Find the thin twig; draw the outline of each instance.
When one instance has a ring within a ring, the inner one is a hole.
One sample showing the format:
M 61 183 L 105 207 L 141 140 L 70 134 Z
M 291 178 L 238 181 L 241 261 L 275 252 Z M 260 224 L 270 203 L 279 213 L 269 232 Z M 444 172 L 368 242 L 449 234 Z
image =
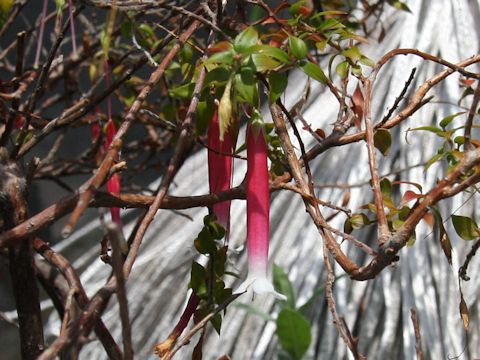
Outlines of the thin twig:
M 480 247 L 480 239 L 478 239 L 472 246 L 466 257 L 464 262 L 462 266 L 459 268 L 458 273 L 460 278 L 465 281 L 469 281 L 471 279 L 470 278 L 467 274 L 467 272 L 469 264 L 474 257 L 477 251 Z
M 416 310 L 413 308 L 410 309 L 412 323 L 414 328 L 415 338 L 415 347 L 417 356 L 417 360 L 422 360 L 424 359 L 424 355 L 423 353 L 421 340 L 420 325 L 418 319 Z
M 466 150 L 470 150 L 474 147 L 471 143 L 471 131 L 473 123 L 473 119 L 477 111 L 477 109 L 480 99 L 480 81 L 477 82 L 477 86 L 475 89 L 473 98 L 472 103 L 469 110 L 466 125 L 465 123 L 464 138 L 465 140 L 464 147 Z
M 112 248 L 112 264 L 113 272 L 117 280 L 117 293 L 122 330 L 124 353 L 124 360 L 133 360 L 133 351 L 131 331 L 131 327 L 129 318 L 128 303 L 126 292 L 125 280 L 122 269 L 123 263 L 122 259 L 123 255 L 126 251 L 126 244 L 121 231 L 118 225 L 112 222 L 113 223 L 108 223 L 106 227 Z
M 384 207 L 384 203 L 380 186 L 380 180 L 376 163 L 376 157 L 375 152 L 373 127 L 371 119 L 372 84 L 371 79 L 366 79 L 364 82 L 364 109 L 365 133 L 368 156 L 368 161 L 372 184 L 378 224 L 378 241 L 381 247 L 386 240 L 390 233 Z
M 416 68 L 413 68 L 408 79 L 407 80 L 399 95 L 395 100 L 394 103 L 387 113 L 383 118 L 378 126 L 382 126 L 386 121 L 388 121 L 398 107 L 400 103 L 404 98 L 404 97 L 414 78 L 416 70 Z
M 164 58 L 155 71 L 151 74 L 147 84 L 143 88 L 130 108 L 124 120 L 118 130 L 106 154 L 95 175 L 84 184 L 81 188 L 81 193 L 77 204 L 62 231 L 63 236 L 68 236 L 73 230 L 80 217 L 88 206 L 90 200 L 106 178 L 122 146 L 123 138 L 132 124 L 142 104 L 155 85 L 159 82 L 169 64 L 173 61 L 174 57 L 183 45 L 188 39 L 200 26 L 200 22 L 194 21 L 180 37 L 178 41 Z

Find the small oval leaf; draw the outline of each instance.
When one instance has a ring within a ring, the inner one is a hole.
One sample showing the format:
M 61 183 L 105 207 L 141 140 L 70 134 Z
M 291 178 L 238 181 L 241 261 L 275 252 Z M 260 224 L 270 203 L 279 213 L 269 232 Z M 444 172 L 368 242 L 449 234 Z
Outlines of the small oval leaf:
M 295 359 L 300 359 L 303 357 L 311 343 L 311 327 L 309 323 L 298 311 L 284 307 L 280 312 L 277 319 L 277 334 L 282 348 L 286 351 Z
M 305 64 L 301 65 L 301 69 L 304 73 L 323 84 L 327 84 L 327 77 L 319 66 L 309 61 L 306 61 Z
M 301 39 L 297 37 L 293 36 L 289 36 L 288 41 L 290 49 L 293 55 L 298 59 L 303 59 L 307 56 L 308 52 L 308 49 L 306 43 Z
M 473 219 L 465 216 L 452 215 L 452 221 L 454 228 L 456 232 L 462 239 L 467 240 L 471 240 L 475 239 L 479 237 L 479 230 L 477 225 Z

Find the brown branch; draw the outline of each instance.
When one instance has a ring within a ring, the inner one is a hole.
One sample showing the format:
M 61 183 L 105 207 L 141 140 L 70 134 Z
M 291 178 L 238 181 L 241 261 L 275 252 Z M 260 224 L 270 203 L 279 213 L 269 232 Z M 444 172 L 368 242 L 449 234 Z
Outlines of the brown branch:
M 28 133 L 28 129 L 30 124 L 31 118 L 28 114 L 33 113 L 35 109 L 36 103 L 39 98 L 49 74 L 50 68 L 57 52 L 70 26 L 70 22 L 67 21 L 62 30 L 58 35 L 57 38 L 49 52 L 47 59 L 43 65 L 38 77 L 33 93 L 30 97 L 26 109 L 27 115 L 23 126 L 20 132 L 16 143 L 11 155 L 12 158 L 16 158 L 21 147 Z M 85 7 L 82 5 L 75 9 L 73 16 L 76 17 Z
M 378 241 L 381 246 L 383 244 L 390 233 L 386 216 L 384 206 L 380 185 L 380 181 L 376 161 L 374 141 L 374 133 L 371 118 L 372 85 L 372 80 L 368 79 L 365 79 L 364 84 L 364 108 L 365 134 L 368 156 L 368 161 L 372 182 L 373 192 L 378 224 Z
M 9 114 L 5 125 L 4 130 L 0 139 L 0 146 L 6 146 L 15 122 L 16 114 L 14 113 L 18 110 L 19 104 L 19 96 L 15 96 L 12 100 L 11 106 L 12 110 Z M 17 46 L 16 63 L 15 74 L 17 79 L 21 79 L 23 74 L 24 62 L 24 47 L 25 37 L 26 33 L 24 31 L 17 34 Z M 22 86 L 18 86 L 16 91 L 17 93 Z
M 469 264 L 474 257 L 477 251 L 480 247 L 480 239 L 477 239 L 477 240 L 472 246 L 466 257 L 464 262 L 458 271 L 459 278 L 460 278 L 465 281 L 469 281 L 470 277 L 467 275 L 467 271 Z
M 467 151 L 473 149 L 473 145 L 471 143 L 471 131 L 473 123 L 473 119 L 477 111 L 477 109 L 480 99 L 480 81 L 477 82 L 477 86 L 475 89 L 473 98 L 472 103 L 469 110 L 466 125 L 465 123 L 464 137 L 465 141 L 464 145 L 464 149 Z
M 22 359 L 35 359 L 44 348 L 43 329 L 38 291 L 34 266 L 34 261 L 31 237 L 27 237 L 22 242 L 9 247 L 9 270 L 11 275 L 14 298 L 19 321 L 20 349 Z M 27 186 L 24 175 L 18 164 L 9 159 L 6 148 L 0 148 L 0 233 L 28 219 Z
M 183 45 L 188 39 L 200 26 L 200 22 L 195 20 L 180 37 L 178 41 L 164 58 L 155 71 L 151 74 L 146 86 L 144 86 L 132 105 L 129 110 L 122 124 L 118 130 L 111 144 L 109 149 L 95 175 L 86 182 L 80 189 L 81 194 L 75 208 L 69 218 L 62 232 L 65 237 L 70 235 L 79 219 L 88 206 L 89 202 L 106 178 L 122 146 L 123 138 L 134 121 L 137 114 L 144 101 L 155 85 L 159 82 L 165 71 Z
M 355 359 L 362 360 L 367 360 L 364 356 L 358 352 L 358 339 L 353 338 L 349 329 L 343 318 L 339 317 L 336 307 L 336 303 L 334 298 L 333 289 L 333 285 L 335 280 L 335 276 L 331 262 L 329 256 L 329 252 L 326 246 L 326 243 L 324 243 L 324 248 L 323 252 L 324 258 L 324 262 L 327 269 L 327 277 L 325 287 L 325 295 L 327 302 L 328 307 L 331 313 L 333 318 L 333 322 L 339 332 L 342 339 L 348 347 L 352 353 Z
M 418 88 L 411 98 L 406 107 L 395 116 L 381 125 L 381 128 L 389 129 L 397 125 L 409 117 L 421 107 L 424 105 L 424 99 L 429 90 L 436 85 L 455 72 L 455 70 L 449 68 L 438 73 L 429 79 Z M 331 148 L 348 144 L 364 140 L 365 136 L 365 131 L 361 131 L 354 134 L 346 135 L 342 133 L 334 132 L 325 138 L 322 143 L 316 145 L 308 151 L 307 158 L 310 160 Z M 480 55 L 476 55 L 466 60 L 459 62 L 454 66 L 462 68 L 480 62 Z
M 358 353 L 356 341 L 352 337 L 345 323 L 340 320 L 336 310 L 332 287 L 335 278 L 329 257 L 329 253 L 327 250 L 328 244 L 332 247 L 340 247 L 327 228 L 328 226 L 321 213 L 316 202 L 308 199 L 304 195 L 302 198 L 305 204 L 307 211 L 311 217 L 324 241 L 324 259 L 328 270 L 326 290 L 327 303 L 334 319 L 334 323 L 338 330 L 342 338 L 356 359 L 364 359 L 364 357 Z M 311 196 L 311 191 L 309 186 L 303 176 L 300 163 L 296 156 L 294 149 L 287 131 L 280 107 L 276 104 L 271 104 L 270 109 L 277 133 L 280 139 L 284 153 L 285 153 L 293 175 L 301 191 Z M 336 253 L 343 254 L 342 263 L 348 263 L 353 270 L 359 267 L 340 251 Z M 337 260 L 341 265 L 341 262 Z
M 61 255 L 52 250 L 45 242 L 38 238 L 34 238 L 33 248 L 50 264 L 59 270 L 64 277 L 68 284 L 69 288 L 74 290 L 76 295 L 76 299 L 80 307 L 83 308 L 88 304 L 89 299 L 84 289 L 79 276 L 71 264 Z M 120 350 L 102 320 L 99 318 L 95 325 L 95 332 L 110 358 L 115 359 L 121 359 L 122 357 Z
M 395 99 L 394 103 L 387 113 L 382 119 L 379 125 L 381 126 L 387 121 L 388 121 L 398 107 L 400 103 L 404 98 L 404 97 L 414 78 L 416 70 L 416 68 L 413 68 L 408 79 L 407 80 L 401 92 L 397 98 Z
M 133 351 L 131 331 L 128 308 L 128 301 L 126 293 L 125 278 L 124 278 L 122 269 L 123 263 L 123 253 L 127 252 L 121 249 L 127 247 L 120 229 L 116 223 L 110 223 L 106 225 L 109 240 L 112 247 L 112 264 L 113 272 L 117 280 L 117 287 L 116 291 L 118 299 L 120 316 L 122 328 L 122 332 L 124 351 L 124 360 L 133 360 Z
M 417 313 L 415 309 L 411 308 L 410 310 L 411 314 L 411 318 L 414 329 L 415 335 L 415 347 L 417 356 L 417 360 L 423 360 L 424 356 L 422 348 L 421 340 L 420 325 L 417 317 Z

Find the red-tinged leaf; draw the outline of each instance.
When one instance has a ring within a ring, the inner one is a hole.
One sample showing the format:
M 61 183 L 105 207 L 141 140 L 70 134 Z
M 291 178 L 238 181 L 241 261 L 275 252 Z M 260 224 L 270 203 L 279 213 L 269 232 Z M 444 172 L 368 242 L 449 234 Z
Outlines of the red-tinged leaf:
M 469 326 L 469 321 L 470 323 L 468 308 L 466 303 L 464 299 L 462 291 L 460 289 L 460 301 L 459 308 L 460 314 L 464 327 L 465 330 L 468 330 Z
M 422 220 L 425 221 L 430 228 L 433 228 L 434 224 L 434 217 L 431 213 L 427 213 L 423 216 Z
M 269 16 L 265 18 L 261 23 L 263 25 L 274 23 L 276 23 L 276 20 L 271 16 Z
M 231 42 L 227 41 L 221 41 L 209 47 L 208 50 L 209 53 L 217 53 L 229 50 L 233 47 L 232 46 Z
M 351 198 L 351 193 L 352 192 L 348 191 L 343 195 L 342 201 L 342 205 L 340 206 L 344 207 L 347 206 Z
M 410 190 L 407 190 L 404 194 L 400 202 L 400 207 L 401 207 L 409 202 L 413 200 L 416 200 L 425 196 L 421 194 L 418 194 Z
M 361 123 L 363 119 L 364 99 L 363 94 L 359 85 L 358 83 L 357 86 L 352 96 L 352 102 L 353 104 L 352 109 L 356 116 L 354 123 L 359 130 L 361 130 Z
M 475 81 L 474 79 L 460 78 L 459 83 L 460 81 L 460 84 L 466 87 L 472 86 Z
M 438 209 L 434 207 L 433 209 L 432 207 L 432 213 L 435 219 L 435 225 L 437 228 L 439 233 L 440 243 L 442 249 L 450 265 L 452 265 L 452 249 L 450 240 L 445 228 L 443 224 L 443 219 Z
M 325 139 L 326 135 L 324 130 L 320 128 L 317 128 L 315 131 L 315 132 L 320 138 Z
M 304 16 L 307 17 L 311 14 L 313 9 L 305 6 L 300 6 L 298 10 L 299 13 Z

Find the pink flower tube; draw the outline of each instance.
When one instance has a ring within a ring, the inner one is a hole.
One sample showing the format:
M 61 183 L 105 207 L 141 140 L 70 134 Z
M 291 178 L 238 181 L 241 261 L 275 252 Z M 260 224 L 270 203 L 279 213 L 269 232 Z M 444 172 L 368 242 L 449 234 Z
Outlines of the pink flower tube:
M 115 194 L 119 194 L 121 189 L 120 178 L 120 173 L 114 173 L 107 182 L 106 187 L 109 192 Z M 107 151 L 116 133 L 116 129 L 114 124 L 111 119 L 107 122 L 106 129 L 106 138 L 104 144 L 104 149 Z M 122 225 L 120 213 L 120 209 L 117 207 L 113 207 L 110 209 L 111 213 L 112 221 L 118 225 L 121 229 Z
M 216 110 L 208 129 L 208 165 L 210 194 L 218 193 L 227 190 L 231 188 L 232 170 L 233 158 L 225 154 L 232 154 L 234 147 L 230 130 L 225 133 L 223 142 L 220 139 L 219 118 Z M 230 219 L 230 211 L 231 201 L 224 201 L 213 205 L 213 211 L 217 218 L 219 223 L 224 227 L 228 238 Z
M 267 277 L 269 238 L 269 204 L 270 200 L 269 187 L 269 178 L 267 162 L 267 146 L 262 128 L 252 125 L 247 128 L 247 163 L 248 163 L 246 188 L 247 196 L 247 239 L 248 261 L 248 277 L 244 284 L 244 288 L 252 287 L 253 292 L 257 294 L 266 293 L 272 293 L 279 299 L 286 300 L 285 296 L 276 292 Z

